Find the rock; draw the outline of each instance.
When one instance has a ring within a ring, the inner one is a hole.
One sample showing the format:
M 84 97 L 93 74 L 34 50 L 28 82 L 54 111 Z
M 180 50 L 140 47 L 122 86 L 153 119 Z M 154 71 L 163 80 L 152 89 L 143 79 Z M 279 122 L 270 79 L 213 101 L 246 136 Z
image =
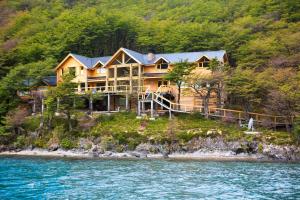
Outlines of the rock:
M 93 146 L 93 142 L 91 140 L 84 138 L 80 138 L 78 142 L 79 147 L 82 149 L 89 149 Z
M 92 145 L 91 149 L 89 150 L 92 152 L 97 152 L 98 150 L 98 146 L 96 145 Z
M 0 152 L 6 151 L 9 150 L 7 146 L 3 145 L 0 145 Z
M 28 146 L 27 149 L 31 150 L 31 152 L 34 148 L 34 146 L 32 144 Z
M 153 145 L 148 143 L 141 143 L 143 144 L 139 144 L 136 148 L 135 151 L 139 152 L 143 152 L 145 154 L 154 153 L 158 153 L 160 150 L 158 146 L 157 145 Z
M 99 144 L 101 142 L 101 138 L 99 137 L 97 137 L 93 139 L 93 143 L 95 144 Z
M 141 157 L 141 154 L 137 152 L 130 152 L 130 155 L 134 157 L 139 158 Z
M 52 144 L 48 147 L 49 152 L 50 151 L 54 151 L 58 150 L 59 146 L 59 144 L 58 143 L 54 143 Z
M 112 155 L 113 153 L 109 151 L 106 151 L 104 154 L 104 156 L 108 157 Z

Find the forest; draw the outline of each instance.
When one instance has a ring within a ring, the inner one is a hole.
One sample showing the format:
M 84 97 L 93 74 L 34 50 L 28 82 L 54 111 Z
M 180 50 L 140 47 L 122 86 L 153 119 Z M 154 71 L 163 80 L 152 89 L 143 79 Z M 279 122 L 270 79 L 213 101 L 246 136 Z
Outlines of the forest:
M 0 116 L 2 121 L 8 113 L 17 107 L 21 102 L 16 96 L 17 91 L 27 89 L 24 80 L 32 80 L 37 84 L 44 76 L 54 74 L 54 67 L 70 52 L 90 57 L 110 55 L 121 47 L 127 48 L 145 53 L 152 51 L 158 53 L 187 52 L 207 50 L 226 50 L 229 58 L 229 65 L 224 79 L 227 98 L 226 107 L 294 117 L 299 114 L 300 102 L 300 0 L 294 0 L 156 0 L 21 0 L 1 0 L 0 5 Z

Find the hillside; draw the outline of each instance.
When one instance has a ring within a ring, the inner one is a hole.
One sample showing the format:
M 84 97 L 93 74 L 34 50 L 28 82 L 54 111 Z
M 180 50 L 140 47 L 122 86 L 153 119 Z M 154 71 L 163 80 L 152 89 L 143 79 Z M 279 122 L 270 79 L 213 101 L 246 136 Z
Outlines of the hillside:
M 157 52 L 168 52 L 214 50 L 223 49 L 227 51 L 230 61 L 230 69 L 226 80 L 228 99 L 226 107 L 236 107 L 248 110 L 267 110 L 276 114 L 293 115 L 298 111 L 300 76 L 299 70 L 300 56 L 300 1 L 278 0 L 257 0 L 253 1 L 243 0 L 214 0 L 210 1 L 200 0 L 126 0 L 88 0 L 84 1 L 66 0 L 62 1 L 30 0 L 11 1 L 5 0 L 1 3 L 0 60 L 0 75 L 1 79 L 0 88 L 0 115 L 3 116 L 19 104 L 18 98 L 14 98 L 17 90 L 24 89 L 24 79 L 40 80 L 44 75 L 53 74 L 53 69 L 60 60 L 70 52 L 88 56 L 95 56 L 110 55 L 120 47 L 125 47 L 142 52 L 146 52 L 150 50 Z M 289 113 L 281 113 L 287 110 Z

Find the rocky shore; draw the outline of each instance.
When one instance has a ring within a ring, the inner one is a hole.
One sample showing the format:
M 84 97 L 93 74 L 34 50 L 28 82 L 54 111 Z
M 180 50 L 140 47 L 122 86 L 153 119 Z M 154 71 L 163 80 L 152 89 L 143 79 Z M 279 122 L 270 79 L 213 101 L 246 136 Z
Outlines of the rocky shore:
M 162 159 L 187 159 L 210 160 L 253 161 L 272 161 L 295 162 L 300 162 L 300 148 L 296 146 L 281 146 L 269 144 L 263 144 L 255 142 L 239 141 L 226 142 L 220 137 L 215 138 L 200 138 L 192 140 L 187 144 L 183 146 L 176 143 L 172 144 L 163 144 L 165 145 L 144 143 L 137 146 L 134 151 L 125 150 L 121 152 L 116 151 L 115 149 L 105 150 L 99 144 L 95 144 L 90 140 L 82 138 L 80 141 L 80 147 L 75 149 L 67 150 L 60 148 L 59 145 L 53 144 L 47 149 L 35 148 L 31 146 L 24 149 L 20 149 L 2 146 L 0 146 L 0 155 L 38 156 L 59 157 L 82 158 L 130 158 L 153 159 L 159 158 Z

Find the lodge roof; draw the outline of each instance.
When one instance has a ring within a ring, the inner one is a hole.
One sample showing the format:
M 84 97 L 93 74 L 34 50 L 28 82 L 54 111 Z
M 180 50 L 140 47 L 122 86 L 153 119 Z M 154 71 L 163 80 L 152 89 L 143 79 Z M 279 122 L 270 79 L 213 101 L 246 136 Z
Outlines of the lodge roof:
M 183 61 L 191 62 L 195 62 L 197 61 L 204 56 L 208 58 L 209 59 L 216 59 L 220 61 L 223 61 L 224 57 L 225 54 L 226 56 L 226 51 L 222 50 L 212 51 L 208 51 L 188 52 L 172 53 L 156 54 L 152 54 L 154 55 L 152 59 L 149 59 L 149 58 L 148 54 L 144 54 L 128 49 L 124 48 L 120 48 L 117 52 L 122 51 L 129 55 L 130 56 L 140 64 L 146 65 L 150 65 L 155 64 L 158 60 L 163 59 L 167 61 L 171 64 L 177 63 Z M 110 56 L 98 57 L 91 58 L 84 56 L 72 53 L 71 53 L 67 56 L 71 56 L 76 59 L 88 69 L 92 69 L 93 68 L 99 63 L 103 65 L 104 66 L 108 64 L 114 56 Z

